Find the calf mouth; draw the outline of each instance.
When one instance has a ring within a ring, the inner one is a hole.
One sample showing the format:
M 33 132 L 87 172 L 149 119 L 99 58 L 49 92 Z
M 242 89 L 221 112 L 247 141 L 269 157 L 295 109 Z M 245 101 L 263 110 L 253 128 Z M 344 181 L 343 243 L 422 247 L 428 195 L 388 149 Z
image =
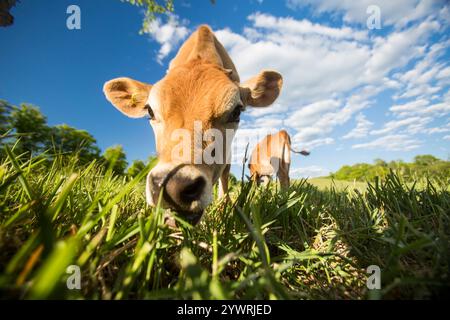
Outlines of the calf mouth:
M 177 212 L 182 218 L 190 223 L 194 226 L 198 224 L 200 221 L 203 215 L 203 211 L 195 212 L 181 211 L 177 211 Z
M 170 212 L 174 212 L 175 213 L 184 220 L 191 224 L 192 226 L 196 226 L 200 221 L 203 215 L 204 211 L 194 212 L 179 210 L 177 210 L 169 209 Z M 167 214 L 165 217 L 165 222 L 168 226 L 173 228 L 177 228 L 177 224 L 176 221 L 171 214 Z
M 194 226 L 198 224 L 202 217 L 204 212 L 204 210 L 196 211 L 192 211 L 184 210 L 171 199 L 170 196 L 164 193 L 164 199 L 169 203 L 169 207 L 171 211 L 175 212 L 181 217 L 192 225 Z

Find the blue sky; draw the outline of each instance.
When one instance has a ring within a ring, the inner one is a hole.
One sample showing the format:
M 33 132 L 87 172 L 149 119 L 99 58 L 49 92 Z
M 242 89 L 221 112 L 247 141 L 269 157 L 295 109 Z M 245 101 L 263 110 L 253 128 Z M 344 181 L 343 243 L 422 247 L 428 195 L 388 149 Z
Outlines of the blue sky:
M 208 0 L 188 1 L 175 1 L 175 15 L 160 17 L 151 27 L 149 35 L 138 35 L 143 16 L 140 10 L 118 0 L 46 1 L 21 1 L 12 11 L 16 21 L 12 27 L 0 29 L 0 40 L 3 45 L 0 55 L 0 98 L 14 104 L 31 103 L 40 107 L 51 125 L 65 123 L 88 131 L 93 134 L 102 150 L 111 145 L 122 144 L 129 160 L 144 159 L 155 153 L 153 133 L 147 121 L 126 118 L 111 106 L 102 93 L 103 82 L 119 76 L 126 76 L 153 84 L 164 76 L 169 62 L 184 39 L 200 24 L 209 24 L 231 55 L 243 81 L 264 69 L 275 69 L 284 76 L 284 86 L 281 96 L 273 106 L 262 109 L 248 109 L 241 123 L 234 149 L 235 161 L 239 161 L 247 141 L 252 146 L 267 133 L 284 128 L 290 132 L 295 148 L 311 150 L 309 158 L 295 156 L 291 168 L 293 176 L 314 176 L 327 174 L 345 164 L 372 162 L 374 158 L 411 160 L 417 154 L 433 154 L 446 160 L 450 155 L 450 70 L 449 5 L 444 1 L 412 0 L 384 1 L 290 0 L 285 1 L 265 0 L 233 1 L 217 0 L 214 6 Z M 81 30 L 67 30 L 66 25 L 66 9 L 73 3 L 81 8 Z M 376 5 L 380 13 L 381 29 L 369 29 L 367 7 Z M 234 165 L 233 172 L 239 173 L 238 165 Z

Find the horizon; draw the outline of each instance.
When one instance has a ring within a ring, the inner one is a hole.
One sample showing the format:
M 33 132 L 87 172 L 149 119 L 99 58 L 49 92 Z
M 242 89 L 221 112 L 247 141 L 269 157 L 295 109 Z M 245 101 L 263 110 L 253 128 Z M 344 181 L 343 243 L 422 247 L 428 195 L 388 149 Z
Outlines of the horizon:
M 175 14 L 167 16 L 158 16 L 149 35 L 138 35 L 143 17 L 141 9 L 119 1 L 62 1 L 41 6 L 37 1 L 20 2 L 11 11 L 15 18 L 14 25 L 0 30 L 3 42 L 9 44 L 9 50 L 3 52 L 0 67 L 6 75 L 0 81 L 0 97 L 13 105 L 28 103 L 39 107 L 48 120 L 48 125 L 65 124 L 87 131 L 93 135 L 102 151 L 111 145 L 123 145 L 129 164 L 136 159 L 144 160 L 155 154 L 154 135 L 147 120 L 127 118 L 111 106 L 102 93 L 103 83 L 115 77 L 125 76 L 154 84 L 164 76 L 166 68 L 181 44 L 199 24 L 209 24 L 230 54 L 243 81 L 264 69 L 275 69 L 283 75 L 284 83 L 281 96 L 271 107 L 246 109 L 237 134 L 250 140 L 249 154 L 254 144 L 268 134 L 285 128 L 291 136 L 294 148 L 312 151 L 308 158 L 293 156 L 291 168 L 292 177 L 320 177 L 336 171 L 344 165 L 371 163 L 378 158 L 388 161 L 401 159 L 409 163 L 416 155 L 430 154 L 444 160 L 449 160 L 450 122 L 450 72 L 449 5 L 442 1 L 404 1 L 402 10 L 386 1 L 369 1 L 379 6 L 381 14 L 381 29 L 368 29 L 366 4 L 337 4 L 330 1 L 319 1 L 305 5 L 295 0 L 279 2 L 264 0 L 231 3 L 219 0 L 214 5 L 207 1 L 195 4 L 185 1 L 175 4 Z M 67 30 L 67 6 L 77 4 L 81 10 L 81 30 Z M 246 143 L 238 143 L 234 157 L 242 157 Z M 240 176 L 241 166 L 234 164 L 232 170 L 233 175 Z

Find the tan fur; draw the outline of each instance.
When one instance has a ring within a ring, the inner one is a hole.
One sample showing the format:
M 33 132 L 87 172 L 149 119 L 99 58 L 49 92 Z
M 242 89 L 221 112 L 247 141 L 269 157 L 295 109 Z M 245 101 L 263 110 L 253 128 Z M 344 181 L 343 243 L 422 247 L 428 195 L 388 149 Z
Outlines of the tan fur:
M 226 121 L 231 113 L 239 104 L 261 107 L 270 105 L 279 95 L 282 84 L 281 75 L 274 71 L 263 71 L 258 75 L 241 85 L 239 83 L 239 76 L 233 63 L 223 47 L 208 26 L 200 26 L 186 41 L 181 47 L 177 55 L 171 62 L 166 76 L 158 82 L 152 86 L 129 78 L 118 78 L 107 82 L 104 87 L 104 92 L 108 100 L 119 110 L 130 117 L 140 117 L 146 114 L 146 104 L 151 107 L 155 115 L 155 120 L 150 121 L 155 133 L 159 163 L 152 171 L 150 175 L 164 174 L 169 168 L 178 165 L 173 160 L 173 151 L 178 142 L 171 140 L 172 134 L 179 129 L 185 129 L 190 132 L 194 132 L 194 121 L 201 122 L 203 131 L 212 128 L 222 131 L 224 138 L 226 129 L 237 130 L 237 124 Z M 221 191 L 226 192 L 227 188 L 229 167 L 226 163 L 220 164 L 193 164 L 193 156 L 187 163 L 191 165 L 193 172 L 200 171 L 202 176 L 208 180 L 206 192 L 212 193 L 211 186 L 221 177 Z M 210 202 L 209 197 L 204 196 L 205 200 L 199 205 L 197 211 L 205 208 Z M 147 190 L 147 195 L 151 198 L 155 196 L 154 190 Z M 224 149 L 231 144 L 231 141 L 224 141 Z M 151 179 L 147 179 L 150 188 L 152 188 Z M 148 199 L 149 203 L 153 203 L 155 199 Z M 208 143 L 204 143 L 203 148 L 207 147 Z
M 169 70 L 184 64 L 188 61 L 199 58 L 210 63 L 215 64 L 227 70 L 231 70 L 230 79 L 235 82 L 239 83 L 240 79 L 234 64 L 224 48 L 214 35 L 209 26 L 203 25 L 198 28 L 197 32 L 193 33 L 181 47 L 177 55 L 170 63 Z
M 267 136 L 255 146 L 250 159 L 249 167 L 251 176 L 253 180 L 258 181 L 263 176 L 271 176 L 275 174 L 277 175 L 283 188 L 289 187 L 289 176 L 291 144 L 289 135 L 284 129 L 274 134 Z
M 152 86 L 126 77 L 122 77 L 109 81 L 105 84 L 103 89 L 108 100 L 120 111 L 129 117 L 138 118 L 142 117 L 147 113 L 144 109 L 145 104 Z

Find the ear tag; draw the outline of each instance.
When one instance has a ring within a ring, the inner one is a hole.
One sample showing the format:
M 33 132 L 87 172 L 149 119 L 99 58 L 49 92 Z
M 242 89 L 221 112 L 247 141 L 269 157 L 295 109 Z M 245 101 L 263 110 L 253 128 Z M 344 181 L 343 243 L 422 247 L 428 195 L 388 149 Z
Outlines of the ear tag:
M 136 107 L 137 99 L 136 95 L 137 96 L 136 92 L 135 94 L 134 92 L 131 96 L 130 102 L 130 106 L 133 108 Z

